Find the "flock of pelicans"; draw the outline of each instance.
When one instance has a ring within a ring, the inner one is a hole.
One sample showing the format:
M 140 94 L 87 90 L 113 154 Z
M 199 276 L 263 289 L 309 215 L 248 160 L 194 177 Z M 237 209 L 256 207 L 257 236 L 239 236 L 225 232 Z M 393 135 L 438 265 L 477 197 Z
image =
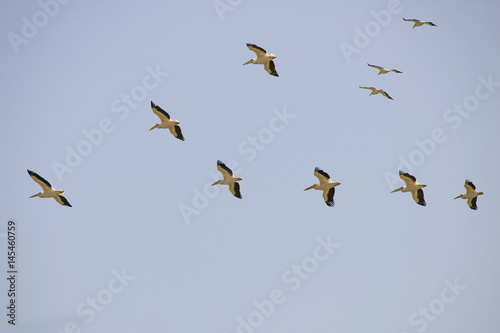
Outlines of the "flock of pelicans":
M 316 167 L 313 174 L 319 179 L 319 182 L 305 189 L 304 191 L 312 189 L 323 191 L 323 197 L 327 206 L 334 206 L 334 201 L 335 187 L 342 183 L 332 181 L 328 173 Z M 160 107 L 151 101 L 151 108 L 161 121 L 151 128 L 150 131 L 156 128 L 163 129 L 169 129 L 173 136 L 178 139 L 184 141 L 184 137 L 181 130 L 178 120 L 172 120 L 169 114 Z M 30 197 L 53 198 L 62 205 L 71 207 L 71 205 L 63 195 L 64 190 L 55 190 L 50 183 L 35 172 L 27 170 L 32 179 L 42 187 L 43 191 L 36 194 Z M 391 193 L 399 191 L 404 192 L 411 192 L 413 198 L 418 205 L 426 206 L 424 195 L 422 188 L 426 187 L 426 184 L 419 184 L 414 176 L 400 170 L 399 175 L 406 185 L 392 191 Z M 277 57 L 273 54 L 267 54 L 267 51 L 257 45 L 246 43 L 247 47 L 256 54 L 256 57 L 243 64 L 260 64 L 264 65 L 264 69 L 271 75 L 278 77 L 274 62 Z M 221 161 L 217 160 L 217 169 L 222 173 L 223 178 L 213 183 L 212 186 L 219 184 L 222 185 L 228 185 L 231 193 L 238 198 L 242 199 L 239 182 L 242 178 L 234 176 L 232 170 Z M 475 186 L 471 181 L 467 180 L 465 182 L 466 193 L 458 196 L 453 199 L 461 198 L 466 199 L 469 206 L 472 210 L 477 210 L 477 197 L 485 193 L 477 191 Z M 370 95 L 381 94 L 387 98 L 392 99 L 384 90 L 371 87 L 361 87 L 359 88 L 371 90 Z M 414 22 L 413 28 L 426 24 L 430 26 L 436 26 L 434 23 L 420 20 L 403 18 L 404 21 L 409 21 Z M 387 69 L 379 66 L 368 64 L 368 66 L 378 69 L 380 74 L 386 74 L 390 72 L 399 73 L 403 73 L 395 69 Z

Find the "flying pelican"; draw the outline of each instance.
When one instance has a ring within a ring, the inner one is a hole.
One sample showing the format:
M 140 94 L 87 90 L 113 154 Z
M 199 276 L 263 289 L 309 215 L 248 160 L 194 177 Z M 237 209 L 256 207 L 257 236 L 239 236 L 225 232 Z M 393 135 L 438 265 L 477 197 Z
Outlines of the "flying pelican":
M 159 117 L 161 122 L 152 127 L 150 131 L 156 128 L 168 128 L 173 135 L 178 139 L 184 141 L 184 138 L 181 129 L 178 125 L 180 122 L 177 120 L 171 120 L 170 115 L 160 107 L 156 105 L 151 101 L 151 107 L 154 113 Z
M 453 199 L 457 199 L 458 198 L 467 199 L 467 203 L 471 209 L 476 210 L 477 210 L 477 197 L 484 194 L 483 192 L 479 192 L 477 191 L 475 186 L 471 181 L 466 179 L 465 182 L 464 186 L 466 189 L 466 193 L 458 196 Z
M 433 23 L 428 21 L 421 21 L 417 19 L 407 19 L 403 18 L 404 21 L 409 21 L 414 22 L 414 27 L 413 25 L 412 29 L 416 27 L 423 26 L 421 25 L 426 24 L 430 26 L 438 26 Z
M 275 65 L 273 61 L 273 60 L 277 57 L 273 54 L 268 55 L 266 51 L 262 48 L 254 44 L 246 43 L 247 47 L 252 51 L 256 53 L 257 57 L 258 58 L 253 58 L 247 62 L 242 65 L 246 65 L 251 63 L 256 64 L 263 64 L 266 71 L 270 74 L 277 77 L 279 76 L 275 69 Z
M 377 89 L 373 87 L 364 87 L 358 86 L 363 89 L 368 89 L 372 91 L 369 96 L 378 94 L 380 93 L 387 98 L 392 100 L 393 98 L 388 95 L 385 91 L 381 89 Z
M 394 69 L 387 69 L 379 66 L 368 64 L 368 66 L 378 69 L 379 71 L 378 75 L 383 74 L 390 73 L 388 72 L 402 73 L 401 71 Z
M 229 189 L 234 196 L 241 199 L 242 197 L 240 191 L 240 186 L 238 182 L 239 181 L 243 179 L 239 177 L 234 177 L 233 174 L 232 170 L 225 165 L 222 161 L 218 160 L 217 162 L 217 166 L 218 170 L 222 173 L 223 177 L 223 179 L 221 179 L 215 182 L 210 186 L 213 186 L 218 184 L 225 185 L 229 185 Z
M 314 175 L 318 178 L 320 182 L 313 185 L 303 190 L 305 191 L 312 189 L 319 190 L 323 190 L 323 197 L 327 206 L 333 207 L 335 204 L 334 202 L 335 186 L 342 184 L 338 182 L 333 183 L 331 180 L 329 175 L 318 167 L 315 167 Z
M 424 198 L 424 194 L 422 188 L 428 186 L 425 184 L 419 184 L 414 176 L 404 172 L 400 170 L 399 172 L 400 178 L 407 184 L 390 192 L 393 193 L 398 191 L 405 192 L 411 192 L 413 198 L 418 205 L 427 206 Z
M 32 179 L 36 182 L 42 187 L 43 191 L 33 195 L 29 198 L 37 197 L 44 198 L 54 198 L 59 204 L 67 206 L 72 207 L 65 197 L 61 195 L 65 192 L 62 189 L 56 190 L 53 188 L 49 182 L 33 171 L 27 170 Z

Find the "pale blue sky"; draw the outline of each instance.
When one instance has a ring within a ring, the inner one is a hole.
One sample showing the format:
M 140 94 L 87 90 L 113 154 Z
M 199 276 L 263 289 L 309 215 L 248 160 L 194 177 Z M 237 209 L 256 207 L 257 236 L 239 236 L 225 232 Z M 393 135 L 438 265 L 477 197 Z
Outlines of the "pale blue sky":
M 0 123 L 0 181 L 4 190 L 0 192 L 0 266 L 6 272 L 6 222 L 13 218 L 18 226 L 18 273 L 17 326 L 8 325 L 3 307 L 1 332 L 216 332 L 329 333 L 498 332 L 500 304 L 498 257 L 500 179 L 491 175 L 499 171 L 500 47 L 498 43 L 500 2 L 492 1 L 319 1 L 146 1 L 70 2 L 56 6 L 53 0 L 4 3 L 0 12 L 3 113 Z M 400 168 L 415 175 L 425 187 L 426 208 L 417 205 L 408 193 L 389 193 L 404 182 L 392 179 Z M 312 172 L 317 165 L 338 181 L 334 208 L 326 207 L 319 191 L 302 191 L 317 181 Z M 186 141 L 177 140 L 166 130 L 148 131 L 158 120 L 149 107 L 152 100 L 180 121 Z M 208 187 L 219 174 L 215 165 L 218 158 L 227 163 L 241 180 L 242 201 L 233 197 L 226 187 Z M 61 206 L 51 199 L 28 198 L 41 190 L 25 171 L 31 169 L 62 190 L 73 208 Z M 278 78 L 268 75 L 260 65 L 241 65 L 255 55 L 244 44 L 252 42 L 275 54 Z M 478 198 L 478 211 L 469 210 L 465 200 L 452 199 L 463 192 L 466 177 L 486 194 Z M 395 100 L 371 95 L 357 86 L 384 88 Z M 402 17 L 432 21 L 439 27 L 413 27 Z M 366 63 L 398 69 L 404 73 L 380 75 Z M 0 284 L 0 304 L 8 304 L 6 280 Z M 254 304 L 268 305 L 271 298 L 277 303 L 272 311 Z M 70 150 L 87 156 L 68 157 Z

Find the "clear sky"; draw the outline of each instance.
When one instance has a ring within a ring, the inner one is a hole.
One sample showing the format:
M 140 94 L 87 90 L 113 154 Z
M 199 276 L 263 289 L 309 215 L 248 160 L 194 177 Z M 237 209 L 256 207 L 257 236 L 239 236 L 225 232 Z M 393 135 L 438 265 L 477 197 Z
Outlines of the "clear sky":
M 0 282 L 1 332 L 150 332 L 277 333 L 368 332 L 372 333 L 459 332 L 497 333 L 500 325 L 499 211 L 499 164 L 500 132 L 499 1 L 376 0 L 344 1 L 106 1 L 34 0 L 4 3 L 0 12 L 2 104 L 0 127 L 0 258 L 1 276 L 7 277 L 7 221 L 16 222 L 16 326 L 7 324 L 8 280 Z M 336 187 L 335 207 L 326 207 L 320 191 L 302 191 L 315 182 L 314 167 L 320 167 L 342 185 Z M 64 192 L 72 208 L 62 206 L 52 199 L 28 198 L 41 190 L 25 170 L 35 171 Z M 159 121 L 149 106 L 152 100 L 180 122 L 186 141 L 177 140 L 166 130 L 147 131 Z M 399 168 L 414 175 L 425 187 L 426 208 L 416 204 L 409 193 L 389 193 L 404 184 L 398 177 Z M 241 180 L 242 201 L 232 196 L 226 186 L 209 187 L 219 176 L 216 160 L 223 160 Z M 267 74 L 261 65 L 241 65 L 256 55 L 244 45 L 252 42 L 276 55 L 277 78 Z M 463 192 L 466 178 L 486 194 L 478 198 L 478 211 L 470 210 L 465 200 L 452 199 Z M 384 88 L 395 100 L 373 95 L 357 86 Z M 366 63 L 397 69 L 404 73 L 380 75 Z M 402 17 L 431 21 L 438 25 L 413 28 Z

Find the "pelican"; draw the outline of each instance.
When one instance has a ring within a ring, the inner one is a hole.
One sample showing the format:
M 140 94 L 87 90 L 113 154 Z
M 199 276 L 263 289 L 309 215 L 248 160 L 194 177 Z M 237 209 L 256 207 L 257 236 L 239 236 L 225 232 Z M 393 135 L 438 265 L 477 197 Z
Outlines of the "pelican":
M 150 131 L 156 128 L 168 128 L 173 135 L 178 139 L 184 141 L 184 138 L 181 129 L 178 125 L 180 122 L 177 120 L 171 120 L 170 115 L 165 111 L 151 101 L 151 107 L 154 113 L 159 117 L 161 122 L 152 127 Z
M 279 76 L 275 69 L 275 65 L 273 61 L 273 60 L 277 57 L 273 54 L 268 55 L 266 51 L 262 48 L 254 44 L 246 43 L 247 47 L 252 51 L 256 53 L 257 57 L 258 58 L 253 58 L 247 62 L 242 65 L 246 65 L 251 63 L 256 64 L 263 64 L 266 71 L 270 74 L 277 77 Z
M 65 197 L 61 195 L 65 192 L 61 189 L 55 190 L 48 181 L 36 173 L 30 170 L 27 170 L 32 179 L 36 182 L 42 187 L 43 191 L 33 195 L 29 198 L 37 197 L 44 198 L 54 198 L 59 204 L 67 206 L 72 207 Z
M 426 24 L 430 26 L 438 26 L 433 23 L 428 21 L 421 21 L 417 19 L 407 19 L 403 18 L 404 21 L 409 21 L 414 22 L 414 27 L 413 25 L 412 29 L 416 27 L 423 26 L 421 25 Z
M 404 172 L 400 170 L 399 172 L 400 178 L 407 184 L 390 192 L 393 193 L 398 191 L 405 192 L 411 192 L 413 198 L 418 205 L 427 206 L 424 198 L 424 194 L 422 188 L 428 186 L 425 184 L 419 184 L 414 176 Z
M 225 185 L 229 185 L 229 189 L 234 196 L 241 199 L 242 197 L 240 191 L 240 186 L 238 182 L 239 181 L 243 179 L 239 177 L 234 177 L 233 174 L 232 170 L 225 165 L 222 161 L 218 160 L 217 162 L 217 166 L 218 170 L 222 173 L 223 177 L 223 179 L 221 179 L 215 182 L 210 186 L 213 186 L 218 184 Z
M 327 206 L 333 207 L 335 204 L 334 202 L 335 186 L 342 184 L 338 182 L 333 183 L 331 180 L 329 175 L 318 167 L 315 167 L 314 175 L 318 178 L 320 182 L 313 185 L 303 190 L 306 191 L 312 189 L 319 190 L 323 190 L 323 197 Z
M 467 199 L 467 203 L 471 209 L 476 210 L 477 210 L 477 197 L 484 194 L 483 192 L 479 192 L 477 191 L 475 186 L 471 181 L 466 179 L 465 182 L 464 186 L 466 189 L 466 193 L 458 196 L 453 199 L 463 198 L 461 199 Z
M 379 71 L 378 75 L 383 74 L 385 74 L 391 72 L 398 73 L 402 73 L 401 71 L 394 69 L 387 69 L 379 66 L 368 64 L 368 66 L 378 69 Z
M 368 89 L 372 91 L 369 96 L 378 94 L 380 93 L 387 98 L 392 100 L 393 98 L 388 95 L 385 91 L 381 89 L 377 89 L 373 87 L 364 87 L 358 86 L 363 89 Z

